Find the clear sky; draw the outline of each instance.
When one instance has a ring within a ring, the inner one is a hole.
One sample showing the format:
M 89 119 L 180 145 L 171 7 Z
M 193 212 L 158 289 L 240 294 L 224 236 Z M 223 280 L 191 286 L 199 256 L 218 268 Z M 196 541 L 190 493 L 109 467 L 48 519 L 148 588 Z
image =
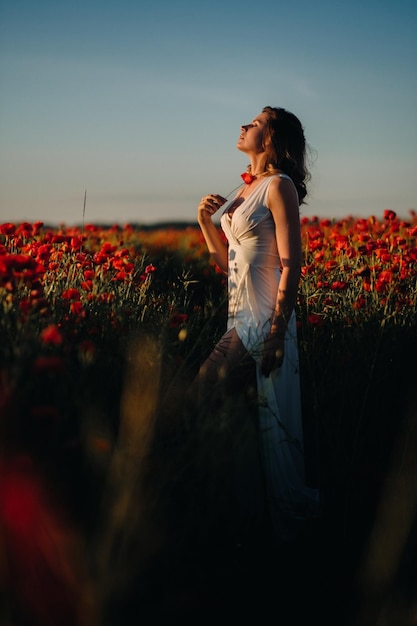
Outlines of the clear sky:
M 194 220 L 200 196 L 213 191 L 226 195 L 239 184 L 247 159 L 235 148 L 241 124 L 250 121 L 266 105 L 285 107 L 300 117 L 314 156 L 309 202 L 302 214 L 332 217 L 381 215 L 387 207 L 406 217 L 417 204 L 417 0 L 309 0 L 289 1 L 165 0 L 143 2 L 131 0 L 0 0 L 0 221 L 40 220 L 50 223 L 81 223 L 85 188 L 87 192 L 85 222 L 99 223 L 151 223 L 168 220 Z

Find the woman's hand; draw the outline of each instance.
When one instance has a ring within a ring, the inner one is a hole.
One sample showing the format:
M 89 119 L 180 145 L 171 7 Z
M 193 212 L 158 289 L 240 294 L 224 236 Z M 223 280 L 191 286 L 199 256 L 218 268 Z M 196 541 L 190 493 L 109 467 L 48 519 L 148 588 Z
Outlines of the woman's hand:
M 202 198 L 198 207 L 198 223 L 203 224 L 209 222 L 211 218 L 217 211 L 227 200 L 227 199 L 218 194 L 210 194 Z
M 275 369 L 281 367 L 284 357 L 284 343 L 285 339 L 283 334 L 269 334 L 264 343 L 261 364 L 261 372 L 264 376 L 268 377 L 274 368 Z

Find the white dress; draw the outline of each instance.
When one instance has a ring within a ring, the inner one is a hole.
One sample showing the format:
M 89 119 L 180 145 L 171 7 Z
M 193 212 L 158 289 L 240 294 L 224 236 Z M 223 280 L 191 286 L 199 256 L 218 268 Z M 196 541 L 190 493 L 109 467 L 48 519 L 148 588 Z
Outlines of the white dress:
M 305 485 L 302 420 L 298 352 L 295 313 L 291 317 L 285 337 L 285 354 L 282 366 L 266 377 L 261 374 L 260 367 L 262 344 L 269 331 L 271 317 L 275 307 L 280 275 L 280 261 L 277 248 L 274 219 L 267 205 L 269 184 L 277 176 L 290 178 L 284 174 L 278 174 L 264 179 L 234 211 L 230 212 L 234 199 L 226 203 L 221 218 L 221 225 L 228 241 L 228 329 L 234 328 L 245 347 L 255 360 L 257 373 L 258 408 L 260 451 L 269 511 L 276 533 L 283 539 L 291 540 L 299 520 L 318 515 L 319 492 Z

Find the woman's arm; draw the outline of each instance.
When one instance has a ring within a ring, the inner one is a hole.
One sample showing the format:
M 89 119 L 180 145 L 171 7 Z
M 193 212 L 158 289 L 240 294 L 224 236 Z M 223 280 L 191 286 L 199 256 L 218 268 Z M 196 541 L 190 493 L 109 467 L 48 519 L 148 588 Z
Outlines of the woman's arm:
M 217 228 L 212 221 L 212 215 L 226 202 L 226 198 L 216 194 L 203 197 L 198 208 L 198 222 L 206 242 L 208 250 L 214 261 L 223 272 L 227 273 L 228 269 L 228 258 L 227 247 L 224 241 L 222 240 Z
M 262 371 L 267 377 L 273 368 L 282 364 L 284 356 L 284 338 L 288 322 L 295 306 L 300 278 L 302 253 L 301 248 L 301 233 L 300 229 L 298 195 L 292 182 L 286 179 L 277 178 L 272 181 L 269 189 L 268 202 L 275 224 L 277 246 L 282 266 L 281 276 L 278 291 L 276 297 L 275 309 L 273 313 L 270 333 L 265 343 L 262 364 Z

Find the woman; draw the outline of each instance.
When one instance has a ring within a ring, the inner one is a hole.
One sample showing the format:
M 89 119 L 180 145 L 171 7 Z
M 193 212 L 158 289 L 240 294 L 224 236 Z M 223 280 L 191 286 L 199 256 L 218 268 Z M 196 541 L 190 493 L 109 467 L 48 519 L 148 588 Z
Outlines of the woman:
M 230 200 L 215 193 L 203 197 L 198 207 L 198 221 L 213 260 L 228 276 L 228 316 L 227 331 L 201 368 L 198 377 L 202 399 L 225 399 L 247 389 L 253 374 L 256 385 L 259 448 L 268 512 L 275 531 L 282 540 L 294 539 L 299 521 L 317 513 L 318 492 L 305 485 L 296 323 L 294 310 L 301 270 L 301 250 L 299 206 L 305 199 L 308 174 L 305 162 L 306 145 L 302 125 L 296 116 L 282 108 L 265 107 L 250 123 L 242 126 L 236 147 L 251 160 L 247 170 L 242 176 L 244 184 Z M 211 217 L 222 207 L 221 225 L 227 240 L 226 245 Z

